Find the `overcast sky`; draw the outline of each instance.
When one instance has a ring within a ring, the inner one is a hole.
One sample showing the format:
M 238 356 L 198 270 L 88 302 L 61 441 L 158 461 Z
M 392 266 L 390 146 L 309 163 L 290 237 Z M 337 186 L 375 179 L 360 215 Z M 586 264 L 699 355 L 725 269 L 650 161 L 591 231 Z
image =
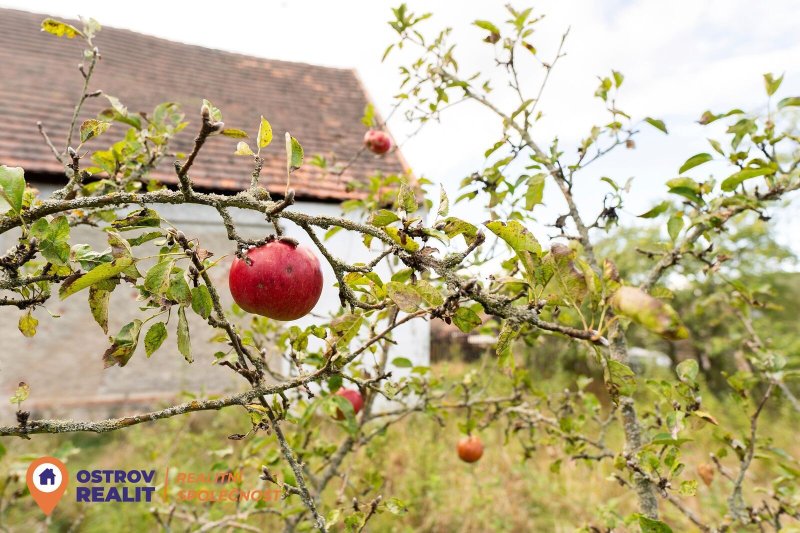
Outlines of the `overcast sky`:
M 668 137 L 648 128 L 637 140 L 637 150 L 620 152 L 582 176 L 580 204 L 592 210 L 605 189 L 598 179 L 605 175 L 622 182 L 634 175 L 633 189 L 626 210 L 629 223 L 665 191 L 663 181 L 676 176 L 678 166 L 689 156 L 700 151 L 710 151 L 705 139 L 710 134 L 694 122 L 705 109 L 721 110 L 736 106 L 753 111 L 766 103 L 761 74 L 770 71 L 787 75 L 778 96 L 800 95 L 800 41 L 797 37 L 798 1 L 784 0 L 756 3 L 751 0 L 595 1 L 549 1 L 524 3 L 547 15 L 533 38 L 543 57 L 549 57 L 565 28 L 572 27 L 566 46 L 567 56 L 558 64 L 540 107 L 547 115 L 534 136 L 543 142 L 558 134 L 563 148 L 584 136 L 592 124 L 604 119 L 601 103 L 592 97 L 599 74 L 606 74 L 613 68 L 626 74 L 619 105 L 635 117 L 652 116 L 664 119 L 671 133 Z M 389 111 L 398 85 L 397 63 L 380 61 L 384 49 L 396 36 L 386 23 L 396 2 L 380 0 L 293 0 L 250 2 L 231 0 L 211 4 L 144 0 L 122 4 L 105 0 L 0 0 L 0 5 L 65 17 L 90 16 L 105 24 L 183 42 L 264 57 L 357 69 L 383 115 Z M 440 125 L 433 125 L 403 144 L 403 152 L 416 174 L 443 183 L 453 198 L 460 180 L 481 164 L 483 151 L 499 136 L 499 126 L 477 107 L 456 106 Z M 453 26 L 462 53 L 458 54 L 463 71 L 492 66 L 491 48 L 480 42 L 483 31 L 469 24 L 476 19 L 505 20 L 504 1 L 474 0 L 433 1 L 407 1 L 413 11 L 433 11 L 434 18 L 423 23 L 432 30 L 444 25 Z M 550 190 L 540 220 L 546 222 L 564 209 Z M 394 135 L 401 141 L 412 129 L 399 118 L 389 124 Z M 531 73 L 522 82 L 533 91 L 538 79 Z M 713 167 L 702 166 L 695 175 L 704 178 Z

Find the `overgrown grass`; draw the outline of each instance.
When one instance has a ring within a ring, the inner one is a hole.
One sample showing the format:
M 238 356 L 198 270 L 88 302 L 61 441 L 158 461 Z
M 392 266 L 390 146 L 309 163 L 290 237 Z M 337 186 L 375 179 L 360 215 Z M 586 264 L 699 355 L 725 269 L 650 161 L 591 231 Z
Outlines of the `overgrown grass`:
M 540 445 L 526 461 L 520 446 L 513 438 L 507 441 L 500 423 L 480 432 L 487 447 L 483 459 L 472 465 L 459 462 L 454 447 L 460 436 L 457 425 L 464 415 L 453 411 L 440 426 L 435 420 L 418 414 L 408 418 L 360 449 L 342 469 L 348 480 L 367 481 L 378 488 L 375 493 L 402 500 L 409 511 L 400 517 L 384 512 L 371 519 L 367 530 L 407 532 L 572 531 L 583 526 L 603 527 L 635 511 L 635 496 L 611 478 L 615 470 L 611 461 L 597 462 L 563 460 L 558 443 Z M 5 440 L 6 452 L 0 465 L 3 476 L 0 522 L 10 531 L 33 531 L 47 523 L 52 531 L 142 531 L 159 529 L 150 508 L 170 509 L 159 494 L 152 503 L 75 503 L 74 491 L 70 489 L 47 522 L 24 488 L 24 473 L 30 459 L 46 454 L 66 457 L 72 475 L 80 469 L 155 469 L 160 484 L 167 468 L 199 472 L 220 471 L 242 465 L 244 490 L 264 485 L 258 479 L 260 463 L 277 460 L 277 445 L 273 437 L 260 435 L 244 441 L 227 440 L 227 435 L 246 432 L 248 422 L 241 412 L 205 413 L 132 428 L 112 435 L 33 436 L 32 440 Z M 685 478 L 698 480 L 698 494 L 682 498 L 686 506 L 705 516 L 721 516 L 731 485 L 719 476 L 707 487 L 696 472 L 697 464 L 708 463 L 709 453 L 720 449 L 726 434 L 707 423 L 684 452 Z M 797 457 L 800 447 L 784 412 L 768 411 L 761 422 L 764 438 L 770 437 L 772 445 Z M 725 424 L 746 430 L 747 416 L 738 403 L 706 394 L 704 407 Z M 373 495 L 358 494 L 341 479 L 334 479 L 325 495 L 325 503 L 349 513 L 353 496 L 367 502 Z M 179 505 L 177 513 L 209 511 L 212 519 L 237 511 L 234 502 L 210 504 L 191 502 Z M 321 439 L 335 443 L 345 437 L 341 428 L 325 417 L 317 419 Z M 692 526 L 667 503 L 661 504 L 666 519 L 676 531 L 692 531 Z M 274 516 L 263 514 L 250 518 L 248 523 L 265 531 L 279 530 L 281 524 Z M 435 373 L 454 376 L 462 375 L 470 366 L 463 363 L 436 364 Z M 565 376 L 551 376 L 540 385 L 546 390 L 558 390 L 573 380 Z M 770 465 L 767 459 L 756 459 L 750 475 L 759 484 Z M 296 496 L 286 501 L 265 503 L 265 508 L 300 504 Z M 616 447 L 619 435 L 612 432 L 608 440 Z M 734 469 L 736 460 L 729 456 L 724 463 Z

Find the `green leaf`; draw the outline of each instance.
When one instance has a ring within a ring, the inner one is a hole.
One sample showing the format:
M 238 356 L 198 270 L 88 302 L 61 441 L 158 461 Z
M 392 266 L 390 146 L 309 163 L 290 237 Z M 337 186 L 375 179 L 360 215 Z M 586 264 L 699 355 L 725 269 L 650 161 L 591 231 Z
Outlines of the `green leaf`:
M 151 293 L 158 295 L 165 294 L 169 286 L 171 272 L 174 265 L 174 260 L 170 259 L 166 259 L 157 263 L 149 269 L 145 277 L 144 288 Z
M 439 206 L 437 212 L 438 216 L 443 217 L 447 217 L 449 210 L 449 200 L 443 185 L 440 185 L 440 197 Z
M 42 31 L 44 31 L 59 37 L 63 36 L 70 39 L 79 35 L 83 37 L 83 33 L 73 26 L 56 20 L 51 18 L 46 18 L 41 24 Z
M 157 322 L 150 327 L 144 339 L 146 354 L 148 358 L 161 346 L 167 337 L 167 332 L 166 325 L 162 322 Z
M 102 134 L 109 128 L 111 124 L 105 121 L 99 121 L 95 119 L 90 119 L 83 122 L 80 127 L 80 134 L 81 142 L 83 143 Z
M 422 299 L 427 306 L 435 307 L 444 304 L 444 298 L 438 289 L 429 282 L 425 280 L 417 280 L 417 282 L 411 286 Z
M 11 208 L 15 213 L 19 213 L 22 209 L 23 197 L 26 185 L 24 178 L 24 170 L 20 167 L 9 167 L 4 165 L 0 165 L 0 213 L 4 213 Z
M 619 88 L 623 82 L 624 78 L 624 75 L 618 71 L 612 70 L 612 75 L 614 79 L 616 89 L 617 88 Z
M 388 297 L 396 304 L 399 309 L 408 313 L 415 312 L 423 301 L 419 294 L 412 286 L 395 281 L 391 281 L 384 286 Z
M 610 358 L 607 362 L 607 381 L 611 386 L 610 388 L 612 396 L 616 397 L 620 396 L 630 396 L 635 393 L 637 386 L 635 375 L 633 371 L 626 365 Z
M 143 321 L 136 319 L 133 321 L 123 326 L 118 334 L 112 341 L 112 346 L 105 351 L 103 358 L 105 368 L 117 365 L 124 367 L 133 355 L 136 349 Z
M 240 139 L 243 138 L 249 138 L 248 134 L 244 131 L 240 129 L 231 128 L 227 128 L 220 131 L 221 134 L 230 138 Z
M 724 180 L 721 185 L 722 191 L 730 192 L 736 189 L 744 181 L 755 177 L 762 176 L 771 175 L 775 173 L 775 169 L 771 167 L 762 167 L 760 168 L 748 168 L 735 173 Z
M 267 147 L 272 141 L 273 137 L 273 133 L 272 128 L 269 122 L 262 116 L 261 117 L 257 140 L 259 149 Z M 301 164 L 302 162 L 302 147 L 301 149 Z M 297 165 L 298 168 L 301 165 Z
M 689 158 L 679 169 L 679 173 L 683 173 L 688 170 L 713 160 L 713 156 L 707 153 L 699 153 Z
M 392 360 L 391 364 L 398 368 L 409 368 L 413 367 L 413 363 L 407 358 L 403 357 L 397 357 Z
M 368 128 L 370 128 L 374 126 L 375 111 L 372 103 L 368 103 L 365 107 L 363 115 L 361 119 L 361 123 Z M 390 45 L 387 49 L 384 55 L 384 60 L 388 53 L 394 45 Z
M 130 213 L 122 219 L 114 220 L 111 224 L 112 227 L 122 232 L 136 229 L 147 228 L 160 227 L 161 221 L 161 217 L 155 210 L 148 208 L 134 211 Z
M 350 343 L 354 339 L 363 323 L 363 315 L 359 314 L 349 314 L 335 318 L 330 325 L 337 338 L 336 346 L 341 351 L 347 351 Z
M 697 480 L 683 480 L 677 492 L 683 496 L 695 496 L 697 492 L 697 488 L 698 484 Z
M 416 212 L 418 208 L 418 206 L 414 192 L 408 185 L 407 183 L 403 182 L 400 187 L 397 202 L 399 208 L 408 214 Z
M 772 96 L 778 89 L 783 81 L 784 75 L 782 75 L 778 78 L 774 78 L 773 74 L 767 73 L 763 75 L 765 83 L 765 88 L 768 96 Z
M 699 365 L 695 359 L 688 359 L 679 363 L 676 367 L 676 373 L 679 379 L 683 382 L 691 384 L 694 384 L 699 371 Z
M 479 316 L 471 309 L 467 307 L 461 307 L 453 314 L 452 319 L 453 323 L 464 333 L 468 333 L 476 327 L 480 326 L 482 322 Z
M 662 120 L 649 117 L 647 117 L 643 120 L 649 124 L 667 135 L 668 131 L 665 124 Z
M 537 174 L 529 178 L 528 183 L 528 187 L 525 195 L 526 207 L 528 211 L 532 210 L 535 206 L 542 203 L 545 183 L 545 174 Z
M 501 368 L 514 368 L 514 360 L 512 350 L 513 343 L 519 334 L 520 329 L 517 325 L 513 324 L 509 321 L 506 321 L 501 329 L 496 346 L 496 353 L 498 357 L 498 363 Z
M 32 337 L 36 334 L 37 326 L 39 321 L 32 315 L 30 309 L 27 313 L 21 316 L 18 323 L 18 327 L 21 333 L 26 337 Z
M 494 34 L 500 34 L 500 30 L 497 26 L 490 22 L 485 20 L 476 20 L 472 23 L 476 26 L 480 28 L 488 31 Z
M 303 149 L 299 142 L 287 132 L 285 136 L 286 140 L 287 168 L 287 172 L 290 173 L 300 168 L 303 163 L 304 154 Z
M 669 202 L 664 201 L 654 207 L 648 211 L 640 215 L 639 214 L 639 218 L 654 218 L 665 212 L 670 206 Z
M 437 224 L 437 229 L 441 229 L 446 234 L 448 238 L 452 239 L 458 235 L 463 235 L 465 241 L 468 245 L 473 243 L 477 237 L 478 230 L 477 227 L 468 222 L 467 222 L 455 217 L 447 217 L 441 224 Z
M 370 215 L 368 222 L 373 225 L 380 227 L 384 227 L 401 219 L 396 213 L 385 209 L 380 209 Z
M 695 193 L 699 193 L 701 189 L 701 185 L 692 179 L 687 177 L 679 177 L 667 181 L 666 184 L 670 189 L 688 189 Z
M 29 397 L 30 393 L 30 387 L 27 383 L 23 382 L 19 382 L 18 387 L 15 391 L 14 395 L 10 399 L 10 403 L 19 405 L 23 402 Z
M 209 119 L 213 122 L 217 122 L 222 121 L 222 114 L 220 110 L 216 107 L 207 99 L 203 99 L 203 101 L 201 109 L 207 109 L 209 114 Z
M 184 305 L 188 305 L 192 303 L 192 296 L 190 288 L 185 278 L 184 271 L 180 271 L 171 273 L 169 287 L 166 294 L 169 299 Z
M 675 242 L 678 236 L 684 225 L 684 221 L 681 213 L 676 213 L 669 218 L 667 225 L 668 233 L 672 241 Z
M 191 353 L 191 349 L 189 329 L 188 323 L 185 312 L 185 305 L 180 305 L 178 311 L 177 342 L 179 351 L 184 357 L 187 362 L 192 363 L 193 359 Z
M 518 220 L 511 220 L 506 223 L 501 221 L 491 221 L 485 223 L 486 227 L 496 235 L 506 242 L 515 252 L 527 251 L 541 256 L 541 246 L 533 235 Z
M 59 293 L 60 299 L 63 300 L 81 290 L 91 286 L 99 282 L 115 277 L 135 263 L 134 259 L 130 257 L 121 257 L 109 263 L 102 263 L 95 267 L 87 273 L 71 280 L 68 280 L 62 283 Z
M 191 294 L 191 303 L 193 311 L 205 319 L 208 319 L 213 309 L 213 302 L 208 288 L 204 285 L 200 285 L 192 289 Z
M 98 288 L 97 286 L 92 286 L 90 289 L 88 301 L 92 315 L 105 334 L 108 334 L 108 308 L 110 296 L 110 291 Z
M 48 223 L 46 219 L 38 219 L 31 227 L 31 234 L 39 240 L 41 253 L 47 260 L 55 265 L 67 265 L 70 255 L 70 247 L 69 243 L 70 229 L 69 223 L 66 217 L 62 215 Z
M 384 503 L 387 511 L 394 515 L 400 516 L 405 514 L 409 511 L 406 504 L 404 501 L 397 498 L 391 498 Z
M 681 321 L 676 311 L 669 305 L 651 296 L 641 289 L 634 287 L 622 286 L 610 298 L 611 306 L 617 314 L 630 318 L 647 329 L 670 340 L 686 339 L 690 334 Z
M 355 412 L 353 406 L 348 400 L 341 396 L 333 393 L 325 398 L 324 409 L 328 415 L 336 419 L 342 419 L 342 422 L 350 435 L 355 435 L 358 430 L 358 425 L 355 419 Z
M 778 108 L 781 109 L 785 107 L 793 107 L 800 106 L 800 97 L 788 97 L 781 100 L 778 104 Z
M 642 533 L 672 533 L 672 529 L 668 525 L 661 521 L 649 518 L 643 515 L 638 515 L 639 525 Z

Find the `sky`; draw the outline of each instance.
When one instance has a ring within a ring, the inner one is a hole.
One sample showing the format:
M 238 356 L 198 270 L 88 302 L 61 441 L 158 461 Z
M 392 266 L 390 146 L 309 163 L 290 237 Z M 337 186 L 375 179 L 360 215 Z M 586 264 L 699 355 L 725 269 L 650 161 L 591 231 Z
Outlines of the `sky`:
M 626 76 L 617 104 L 636 118 L 651 116 L 665 120 L 671 134 L 667 136 L 651 128 L 642 128 L 634 150 L 623 150 L 589 169 L 575 186 L 579 206 L 586 210 L 591 221 L 600 207 L 597 200 L 608 190 L 599 177 L 609 176 L 622 183 L 634 176 L 622 218 L 625 223 L 642 223 L 634 217 L 665 196 L 664 181 L 677 176 L 677 169 L 692 154 L 709 151 L 708 130 L 695 122 L 703 111 L 738 107 L 750 111 L 764 108 L 763 72 L 786 73 L 778 97 L 800 95 L 800 40 L 796 39 L 798 5 L 795 0 L 773 0 L 765 5 L 746 0 L 675 0 L 668 2 L 641 0 L 546 0 L 513 4 L 518 7 L 534 6 L 534 13 L 546 15 L 532 38 L 543 58 L 552 55 L 564 30 L 571 29 L 564 48 L 567 54 L 554 69 L 539 108 L 546 116 L 532 133 L 545 146 L 554 135 L 567 150 L 588 132 L 591 125 L 606 118 L 601 103 L 592 96 L 599 76 L 616 69 Z M 124 4 L 97 0 L 0 0 L 0 5 L 64 17 L 91 16 L 104 25 L 124 28 L 172 40 L 263 57 L 356 69 L 379 110 L 386 116 L 398 91 L 397 57 L 381 63 L 383 51 L 397 36 L 387 23 L 396 0 L 267 0 L 260 2 L 229 1 L 212 3 L 141 0 Z M 457 196 L 458 182 L 482 165 L 484 150 L 500 136 L 499 123 L 476 105 L 455 106 L 439 123 L 404 141 L 415 128 L 396 115 L 388 125 L 415 173 L 443 184 L 451 198 Z M 421 27 L 431 32 L 441 27 L 452 26 L 462 71 L 492 69 L 493 53 L 481 40 L 485 33 L 471 24 L 475 19 L 506 20 L 505 0 L 408 0 L 410 10 L 435 14 Z M 539 220 L 550 223 L 565 210 L 552 185 L 547 189 Z M 791 240 L 789 214 L 777 219 L 781 239 L 800 252 L 800 243 Z M 530 91 L 537 89 L 540 73 L 527 69 L 521 83 Z M 705 164 L 691 174 L 705 179 L 715 166 Z M 534 230 L 542 238 L 549 231 L 543 226 Z M 474 212 L 464 205 L 455 214 Z M 796 204 L 787 213 L 800 215 Z

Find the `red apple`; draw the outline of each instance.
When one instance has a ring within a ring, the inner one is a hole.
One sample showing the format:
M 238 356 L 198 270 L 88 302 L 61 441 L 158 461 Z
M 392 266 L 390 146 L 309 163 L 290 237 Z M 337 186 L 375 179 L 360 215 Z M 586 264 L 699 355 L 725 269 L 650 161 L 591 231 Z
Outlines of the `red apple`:
M 390 137 L 385 131 L 370 129 L 366 133 L 364 137 L 364 144 L 369 150 L 376 154 L 384 154 L 390 150 L 392 146 L 392 142 Z
M 246 251 L 247 259 L 235 258 L 229 274 L 229 287 L 234 300 L 244 311 L 283 321 L 293 320 L 303 317 L 313 309 L 320 297 L 323 284 L 323 278 L 319 260 L 309 249 L 289 241 L 276 240 Z
M 478 461 L 483 454 L 484 448 L 482 441 L 478 436 L 471 435 L 461 439 L 457 445 L 457 451 L 459 458 L 463 461 L 470 463 Z
M 363 398 L 360 392 L 356 389 L 339 388 L 335 394 L 344 398 L 349 401 L 353 408 L 355 414 L 359 413 L 363 406 Z M 341 410 L 337 410 L 337 420 L 342 420 L 346 417 Z

